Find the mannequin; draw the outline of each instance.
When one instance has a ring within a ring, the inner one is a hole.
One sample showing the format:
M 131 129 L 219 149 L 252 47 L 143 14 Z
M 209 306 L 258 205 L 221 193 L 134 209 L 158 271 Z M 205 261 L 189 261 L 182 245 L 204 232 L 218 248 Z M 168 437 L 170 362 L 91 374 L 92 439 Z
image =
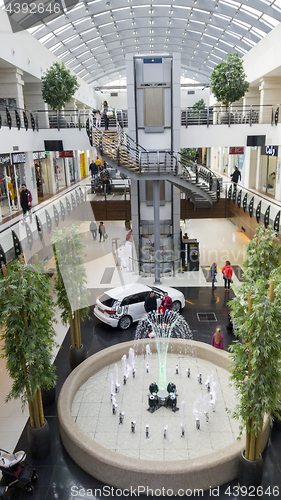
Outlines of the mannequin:
M 8 193 L 9 191 L 10 201 L 12 206 L 12 210 L 16 210 L 15 203 L 14 204 L 15 194 L 13 185 L 11 181 L 11 177 L 7 176 L 6 179 L 7 177 Z

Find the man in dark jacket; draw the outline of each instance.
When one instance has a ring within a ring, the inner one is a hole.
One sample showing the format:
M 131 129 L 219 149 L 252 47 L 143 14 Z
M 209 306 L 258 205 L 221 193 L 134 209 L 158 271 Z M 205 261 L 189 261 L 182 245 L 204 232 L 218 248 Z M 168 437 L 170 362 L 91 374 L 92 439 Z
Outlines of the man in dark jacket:
M 146 298 L 144 308 L 145 306 L 145 311 L 148 313 L 152 311 L 156 311 L 157 309 L 157 303 L 154 291 L 151 291 Z
M 32 216 L 31 212 L 32 204 L 32 197 L 31 193 L 27 188 L 25 182 L 24 184 L 23 182 L 22 187 L 20 194 L 20 202 L 23 212 L 23 219 L 22 223 L 24 224 L 27 211 L 29 212 L 30 220 L 31 223 L 32 221 Z
M 89 167 L 89 170 L 91 173 L 92 178 L 95 178 L 96 174 L 97 176 L 98 171 L 98 167 L 96 163 L 92 161 Z
M 241 173 L 238 169 L 238 167 L 235 167 L 234 171 L 231 175 L 231 179 L 234 184 L 237 184 L 239 180 L 240 178 L 241 180 Z

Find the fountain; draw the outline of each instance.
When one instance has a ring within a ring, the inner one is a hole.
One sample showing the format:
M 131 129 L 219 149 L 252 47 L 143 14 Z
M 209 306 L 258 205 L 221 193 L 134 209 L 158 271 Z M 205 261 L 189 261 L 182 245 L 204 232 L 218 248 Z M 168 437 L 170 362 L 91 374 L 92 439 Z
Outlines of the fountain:
M 175 338 L 192 339 L 192 333 L 188 325 L 182 316 L 178 313 L 170 310 L 168 314 L 163 314 L 153 311 L 143 316 L 139 322 L 136 331 L 136 339 L 147 338 L 147 332 L 153 333 L 153 338 L 155 339 L 158 356 L 159 366 L 159 380 L 158 385 L 155 383 L 149 385 L 150 394 L 148 397 L 148 402 L 149 406 L 148 411 L 152 413 L 163 406 L 167 408 L 171 408 L 173 412 L 178 411 L 177 404 L 177 400 L 176 385 L 171 382 L 167 384 L 166 368 L 167 364 L 167 354 L 170 338 Z M 148 357 L 150 350 L 149 344 L 146 348 L 146 371 L 149 372 Z M 179 375 L 179 365 L 176 363 L 175 374 Z
M 195 342 L 188 338 L 190 330 L 187 325 L 185 338 L 180 338 L 180 325 L 171 332 L 168 344 L 167 327 L 162 325 L 159 318 L 158 329 L 163 328 L 161 337 L 148 339 L 138 330 L 139 340 L 119 344 L 101 351 L 87 359 L 72 372 L 65 382 L 58 401 L 58 411 L 61 437 L 65 448 L 78 465 L 101 481 L 119 488 L 136 488 L 140 485 L 150 488 L 172 489 L 176 492 L 180 489 L 197 488 L 208 489 L 230 481 L 236 477 L 239 457 L 244 446 L 245 438 L 238 442 L 239 423 L 230 419 L 225 407 L 231 408 L 235 399 L 235 391 L 228 386 L 229 357 L 227 353 L 200 342 Z M 156 412 L 147 412 L 147 396 L 158 395 L 155 385 L 168 391 L 168 385 L 172 396 L 178 393 L 181 399 L 180 412 L 168 411 L 164 405 Z M 107 387 L 112 391 L 116 385 L 116 373 L 123 369 L 125 383 L 109 402 Z M 200 430 L 194 424 L 193 406 L 196 401 L 199 424 Z M 205 381 L 209 376 L 210 393 L 202 383 L 198 385 L 197 374 Z M 113 412 L 113 404 L 118 406 L 119 420 Z M 158 353 L 159 345 L 164 346 L 162 351 L 159 364 Z M 267 426 L 263 441 L 265 446 L 268 435 Z M 112 388 L 112 380 L 115 369 L 115 383 Z M 177 388 L 173 382 L 166 382 L 176 378 Z M 133 378 L 133 366 L 138 376 Z M 178 364 L 178 375 L 174 372 Z M 149 373 L 145 372 L 149 363 Z M 216 415 L 211 413 L 216 408 Z

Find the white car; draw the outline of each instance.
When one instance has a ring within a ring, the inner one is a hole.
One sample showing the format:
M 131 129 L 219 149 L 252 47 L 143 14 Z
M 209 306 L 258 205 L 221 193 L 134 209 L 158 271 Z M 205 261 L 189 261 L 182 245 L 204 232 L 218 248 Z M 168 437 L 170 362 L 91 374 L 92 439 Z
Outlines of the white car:
M 168 295 L 172 298 L 173 304 L 173 310 L 180 311 L 185 305 L 185 297 L 181 292 L 171 287 L 149 286 L 138 283 L 135 283 L 115 288 L 107 291 L 101 296 L 97 298 L 94 310 L 94 315 L 101 321 L 113 327 L 119 327 L 124 330 L 130 327 L 132 323 L 138 321 L 146 312 L 144 307 L 145 299 L 150 292 L 154 290 L 157 301 L 158 308 L 164 293 L 168 291 Z

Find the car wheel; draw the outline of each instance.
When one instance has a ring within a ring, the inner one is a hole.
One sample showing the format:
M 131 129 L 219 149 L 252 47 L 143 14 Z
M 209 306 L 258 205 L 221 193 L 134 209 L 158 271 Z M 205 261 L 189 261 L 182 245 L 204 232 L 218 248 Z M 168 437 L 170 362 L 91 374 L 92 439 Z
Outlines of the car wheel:
M 181 308 L 181 303 L 179 301 L 175 301 L 174 303 L 173 301 L 172 310 L 176 312 L 180 312 Z
M 126 315 L 127 316 L 123 316 L 119 321 L 119 327 L 124 330 L 128 329 L 131 326 L 132 322 L 132 318 L 130 316 Z

